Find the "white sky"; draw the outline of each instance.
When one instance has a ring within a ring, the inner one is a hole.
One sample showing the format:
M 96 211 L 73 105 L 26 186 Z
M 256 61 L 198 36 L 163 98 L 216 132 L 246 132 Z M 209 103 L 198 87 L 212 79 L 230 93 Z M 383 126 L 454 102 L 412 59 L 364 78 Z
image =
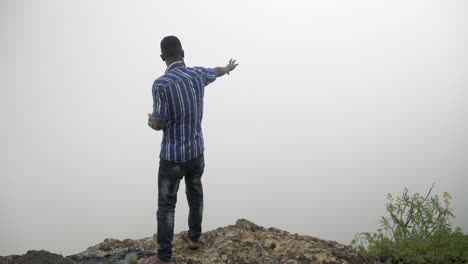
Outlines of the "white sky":
M 467 1 L 347 0 L 321 1 L 34 1 L 0 1 L 0 118 L 2 126 L 0 141 L 0 255 L 22 254 L 31 249 L 44 249 L 66 255 L 79 252 L 109 237 L 121 239 L 149 237 L 156 232 L 157 166 L 161 134 L 150 129 L 145 122 L 152 106 L 151 89 L 152 81 L 164 72 L 165 64 L 160 60 L 159 42 L 164 36 L 174 34 L 182 40 L 187 64 L 193 66 L 223 66 L 232 56 L 241 63 L 236 71 L 206 87 L 204 124 L 206 168 L 203 178 L 205 196 L 204 231 L 234 223 L 237 218 L 246 218 L 266 227 L 273 226 L 297 233 L 348 244 L 357 232 L 376 230 L 380 216 L 385 215 L 386 193 L 399 194 L 406 185 L 412 192 L 425 193 L 435 181 L 434 194 L 452 193 L 457 225 L 468 231 L 468 195 L 466 191 L 468 166 L 468 68 Z M 176 232 L 186 229 L 188 208 L 182 183 L 176 211 Z

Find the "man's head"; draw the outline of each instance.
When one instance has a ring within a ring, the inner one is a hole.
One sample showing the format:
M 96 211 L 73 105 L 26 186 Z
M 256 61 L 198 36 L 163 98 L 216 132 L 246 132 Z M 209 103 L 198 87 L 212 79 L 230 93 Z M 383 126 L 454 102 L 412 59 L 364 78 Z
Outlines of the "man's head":
M 161 46 L 161 57 L 163 61 L 166 61 L 166 63 L 171 63 L 175 61 L 182 60 L 184 57 L 184 53 L 180 40 L 175 36 L 167 36 L 162 39 L 160 46 Z

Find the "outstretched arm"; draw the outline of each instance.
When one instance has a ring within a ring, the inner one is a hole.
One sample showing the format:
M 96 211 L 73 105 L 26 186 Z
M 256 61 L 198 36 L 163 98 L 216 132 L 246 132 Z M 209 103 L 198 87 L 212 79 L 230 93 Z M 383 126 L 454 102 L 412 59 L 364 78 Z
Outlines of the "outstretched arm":
M 236 60 L 230 59 L 229 63 L 226 66 L 222 67 L 216 67 L 215 69 L 217 73 L 217 77 L 224 76 L 222 75 L 228 74 L 229 76 L 229 72 L 233 71 L 238 65 L 238 63 L 236 63 Z

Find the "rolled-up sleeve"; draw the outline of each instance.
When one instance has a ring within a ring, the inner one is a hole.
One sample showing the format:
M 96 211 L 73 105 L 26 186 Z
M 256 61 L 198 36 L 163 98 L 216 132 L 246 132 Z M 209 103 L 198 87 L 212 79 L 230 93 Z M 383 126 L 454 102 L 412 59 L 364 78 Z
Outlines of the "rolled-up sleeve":
M 205 86 L 215 81 L 217 77 L 217 72 L 214 68 L 196 67 L 197 70 L 203 74 L 204 78 Z
M 167 101 L 163 91 L 162 87 L 158 86 L 154 84 L 152 89 L 153 101 L 153 110 L 152 117 L 156 119 L 161 119 L 166 120 L 167 118 Z

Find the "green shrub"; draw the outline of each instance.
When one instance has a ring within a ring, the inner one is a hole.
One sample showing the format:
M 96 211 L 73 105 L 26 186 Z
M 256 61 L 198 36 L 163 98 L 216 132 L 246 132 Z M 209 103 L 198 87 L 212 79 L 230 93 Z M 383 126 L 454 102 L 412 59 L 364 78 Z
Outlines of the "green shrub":
M 388 194 L 386 208 L 388 215 L 379 220 L 380 226 L 376 233 L 365 232 L 357 234 L 351 242 L 350 246 L 362 253 L 379 258 L 382 262 L 391 263 L 468 263 L 468 235 L 464 234 L 460 228 L 452 229 L 449 219 L 454 218 L 453 210 L 449 207 L 451 198 L 450 193 L 444 192 L 442 203 L 437 195 L 430 196 L 434 183 L 425 197 L 417 193 L 408 196 L 408 189 L 404 187 L 403 196 L 394 198 L 391 194 Z
M 138 260 L 136 256 L 130 256 L 128 259 L 128 263 L 131 264 L 135 264 L 139 261 Z

